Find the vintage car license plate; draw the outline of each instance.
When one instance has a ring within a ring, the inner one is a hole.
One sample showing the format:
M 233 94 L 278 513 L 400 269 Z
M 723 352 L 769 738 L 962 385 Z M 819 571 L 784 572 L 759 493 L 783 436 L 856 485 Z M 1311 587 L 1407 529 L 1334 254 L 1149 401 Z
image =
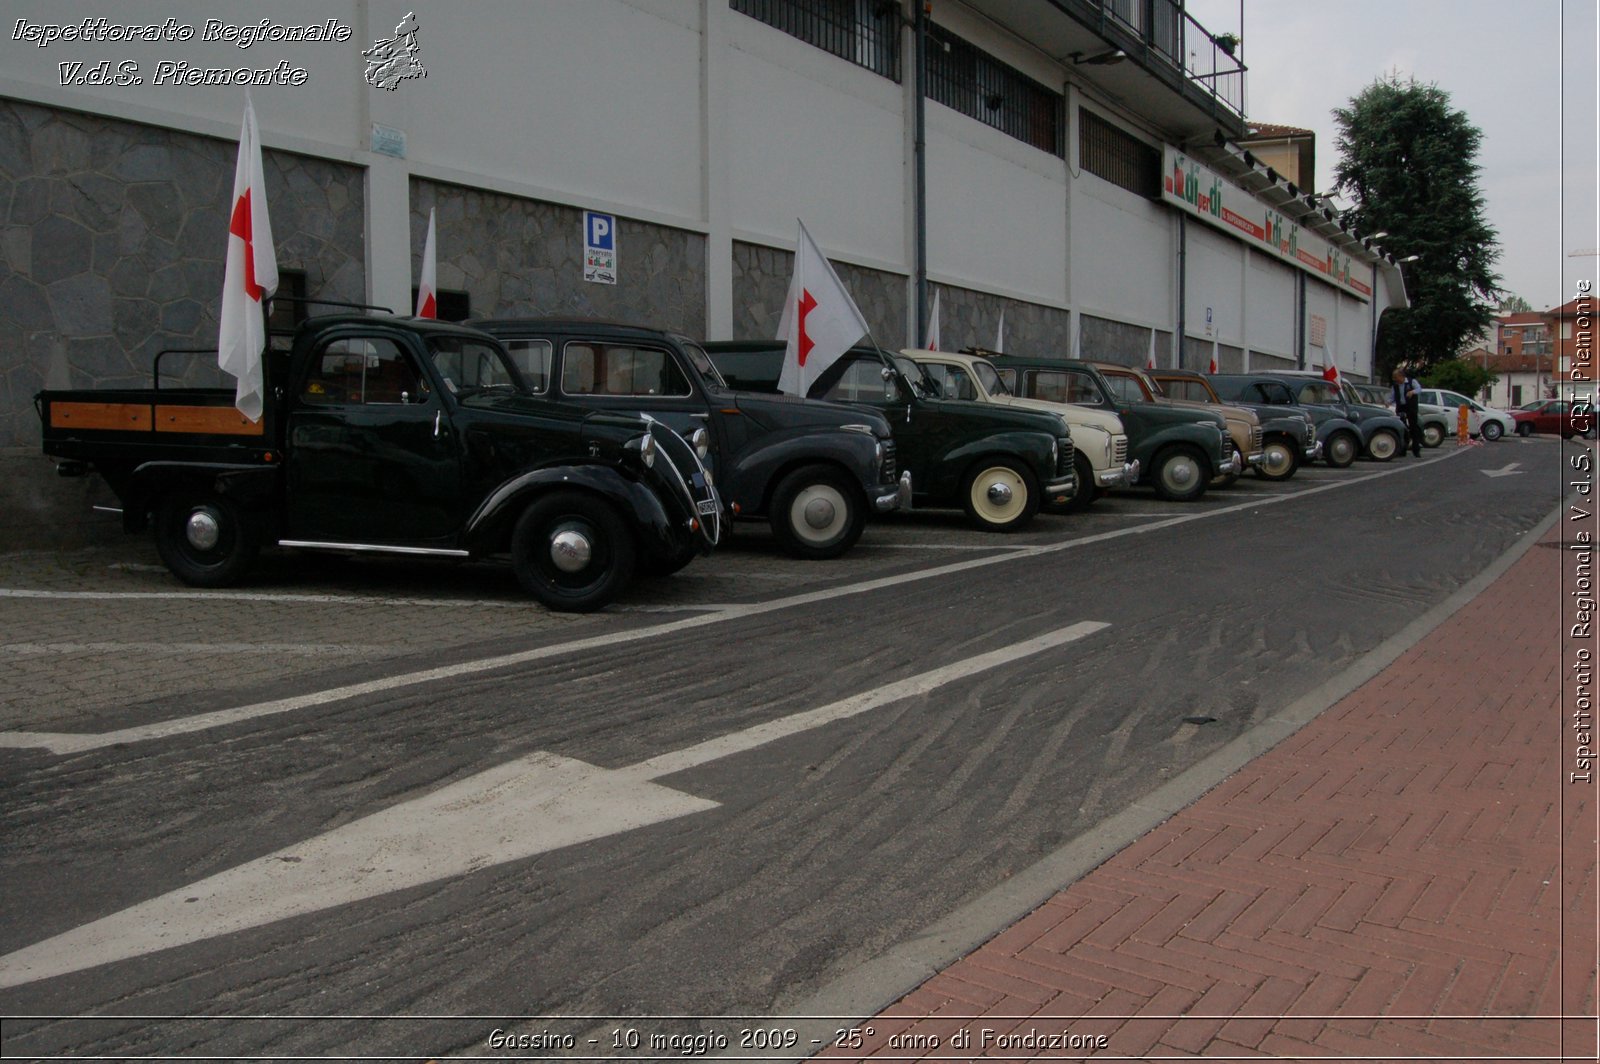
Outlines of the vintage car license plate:
M 718 511 L 718 507 L 715 500 L 702 500 L 697 502 L 697 509 L 700 515 L 706 516 L 715 515 Z

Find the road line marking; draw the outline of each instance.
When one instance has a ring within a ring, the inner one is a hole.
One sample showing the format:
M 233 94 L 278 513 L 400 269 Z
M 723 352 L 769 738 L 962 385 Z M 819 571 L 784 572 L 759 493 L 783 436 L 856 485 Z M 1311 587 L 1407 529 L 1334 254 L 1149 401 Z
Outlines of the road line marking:
M 1423 468 L 1423 463 L 1389 467 L 1351 479 L 1332 480 L 1285 495 L 1256 498 L 1220 507 L 1046 545 L 1020 546 L 1005 553 L 947 563 L 934 567 L 751 604 L 732 604 L 709 612 L 632 630 L 582 638 L 515 653 L 392 676 L 254 704 L 105 733 L 0 732 L 0 749 L 42 748 L 56 754 L 74 754 L 115 745 L 165 738 L 382 692 L 506 668 L 516 667 L 568 654 L 609 647 L 756 616 L 1074 549 L 1129 536 L 1146 535 L 1195 521 L 1272 506 Z M 1459 451 L 1437 460 L 1448 460 L 1466 452 Z
M 1077 640 L 1110 627 L 1108 623 L 1091 621 L 1075 624 L 1035 638 L 945 666 L 811 710 L 757 725 L 644 761 L 621 771 L 631 777 L 653 780 L 839 720 L 846 719 L 898 700 L 929 692 L 953 680 L 987 670 Z
M 1089 620 L 849 697 L 611 771 L 542 750 L 488 769 L 319 835 L 0 957 L 0 988 L 9 988 L 163 950 L 438 881 L 717 807 L 719 803 L 656 784 L 653 780 L 906 699 L 1081 639 L 1110 626 Z

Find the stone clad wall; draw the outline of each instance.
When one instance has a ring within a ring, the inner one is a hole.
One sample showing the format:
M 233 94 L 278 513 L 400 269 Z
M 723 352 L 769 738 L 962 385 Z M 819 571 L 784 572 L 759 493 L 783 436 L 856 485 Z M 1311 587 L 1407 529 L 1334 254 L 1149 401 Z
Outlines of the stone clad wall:
M 793 252 L 735 241 L 733 251 L 733 339 L 775 338 L 793 270 Z M 907 280 L 904 276 L 840 263 L 832 265 L 872 330 L 873 337 L 882 348 L 897 349 L 906 346 Z
M 472 316 L 558 315 L 609 319 L 679 331 L 696 338 L 705 336 L 706 278 L 706 239 L 699 233 L 618 217 L 616 237 L 617 283 L 613 286 L 583 280 L 583 212 L 579 209 L 489 191 L 413 178 L 410 185 L 413 277 L 419 277 L 430 209 L 436 210 L 437 281 L 440 289 L 467 292 Z
M 0 99 L 0 447 L 38 448 L 39 432 L 31 397 L 39 388 L 148 386 L 154 354 L 164 348 L 215 347 L 236 142 Z M 279 268 L 305 270 L 308 295 L 360 302 L 365 290 L 363 217 L 364 172 L 356 167 L 270 150 L 262 156 Z M 198 383 L 217 383 L 214 361 Z

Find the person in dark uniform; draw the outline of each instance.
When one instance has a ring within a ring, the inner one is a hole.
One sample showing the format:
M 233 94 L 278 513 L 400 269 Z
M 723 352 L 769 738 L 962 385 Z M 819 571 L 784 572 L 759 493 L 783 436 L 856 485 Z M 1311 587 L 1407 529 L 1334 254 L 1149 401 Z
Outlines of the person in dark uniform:
M 1405 421 L 1414 457 L 1421 457 L 1421 446 L 1422 434 L 1419 422 L 1419 408 L 1420 384 L 1406 367 L 1397 366 L 1392 373 L 1394 406 L 1397 414 Z

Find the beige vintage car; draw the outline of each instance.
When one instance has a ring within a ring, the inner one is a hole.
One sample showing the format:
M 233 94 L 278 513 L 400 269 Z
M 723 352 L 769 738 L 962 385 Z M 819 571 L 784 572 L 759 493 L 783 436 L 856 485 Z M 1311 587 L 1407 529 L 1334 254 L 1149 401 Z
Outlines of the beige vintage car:
M 1022 398 L 1011 394 L 993 365 L 984 356 L 907 348 L 901 353 L 918 364 L 946 398 L 983 402 L 1055 413 L 1068 423 L 1076 452 L 1075 462 L 1079 491 L 1065 508 L 1068 513 L 1084 509 L 1109 488 L 1132 486 L 1139 478 L 1139 462 L 1128 460 L 1128 438 L 1118 416 L 1072 404 Z

